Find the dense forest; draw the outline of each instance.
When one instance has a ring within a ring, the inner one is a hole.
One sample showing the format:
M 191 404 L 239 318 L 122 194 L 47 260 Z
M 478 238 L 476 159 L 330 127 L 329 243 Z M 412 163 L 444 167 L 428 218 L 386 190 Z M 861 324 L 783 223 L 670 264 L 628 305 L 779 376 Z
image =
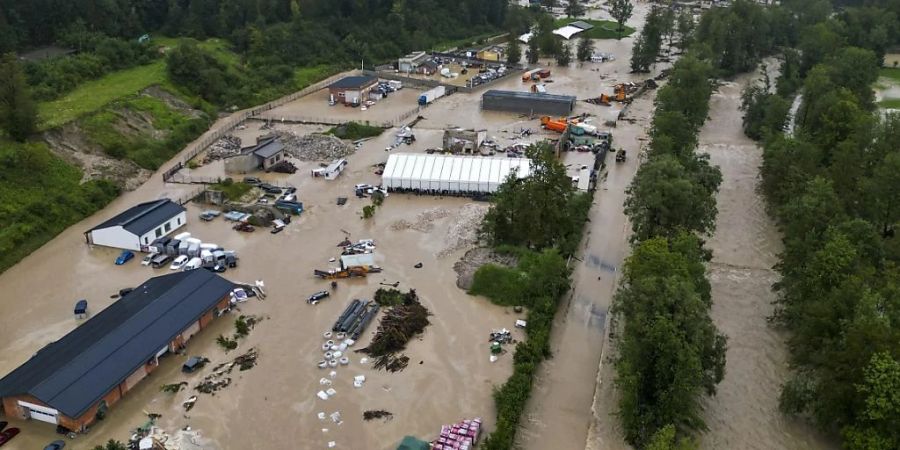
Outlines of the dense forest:
M 824 429 L 840 434 L 845 448 L 852 450 L 883 450 L 900 448 L 900 303 L 900 242 L 895 233 L 900 220 L 900 114 L 886 114 L 875 105 L 872 87 L 879 75 L 880 68 L 885 50 L 899 43 L 898 2 L 874 2 L 861 7 L 833 7 L 824 1 L 809 1 L 804 7 L 803 21 L 795 25 L 796 46 L 783 52 L 780 75 L 773 87 L 767 78 L 744 92 L 745 133 L 763 144 L 762 189 L 783 232 L 784 249 L 777 267 L 783 278 L 775 287 L 779 293 L 776 322 L 791 331 L 789 345 L 794 374 L 781 390 L 781 409 L 786 413 L 808 417 Z M 794 96 L 802 95 L 793 131 L 783 133 Z
M 793 376 L 781 389 L 782 412 L 811 419 L 825 431 L 840 435 L 844 448 L 852 450 L 884 450 L 900 448 L 900 316 L 900 243 L 895 236 L 900 216 L 900 116 L 877 110 L 872 90 L 886 51 L 900 43 L 900 1 L 833 3 L 822 0 L 787 0 L 773 7 L 740 0 L 729 7 L 706 11 L 691 34 L 682 38 L 688 52 L 675 64 L 670 83 L 659 92 L 648 154 L 629 191 L 626 210 L 633 222 L 635 249 L 625 266 L 623 286 L 617 296 L 617 309 L 625 323 L 621 336 L 617 383 L 623 392 L 618 410 L 628 441 L 642 448 L 694 448 L 693 434 L 704 430 L 699 396 L 713 393 L 724 366 L 724 341 L 708 320 L 709 288 L 701 263 L 711 257 L 696 236 L 708 235 L 715 225 L 715 191 L 721 176 L 696 153 L 696 131 L 705 119 L 710 91 L 705 80 L 754 71 L 764 56 L 777 55 L 782 61 L 777 83 L 765 78 L 744 93 L 745 133 L 765 145 L 761 187 L 783 232 L 785 248 L 777 267 L 783 278 L 774 287 L 780 294 L 773 323 L 788 329 Z M 680 28 L 676 16 L 656 9 L 638 40 L 632 60 L 634 70 L 646 70 L 657 58 L 667 30 Z M 784 133 L 793 97 L 802 96 L 792 136 Z

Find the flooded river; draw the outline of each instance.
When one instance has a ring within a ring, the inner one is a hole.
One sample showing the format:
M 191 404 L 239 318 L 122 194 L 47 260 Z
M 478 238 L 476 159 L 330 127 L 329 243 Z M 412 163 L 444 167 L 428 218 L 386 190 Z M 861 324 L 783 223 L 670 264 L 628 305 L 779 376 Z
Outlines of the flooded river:
M 782 415 L 778 410 L 778 397 L 781 385 L 788 376 L 787 353 L 784 334 L 771 327 L 766 320 L 771 314 L 776 296 L 770 287 L 779 277 L 772 268 L 781 249 L 781 237 L 765 209 L 764 199 L 757 192 L 759 168 L 762 162 L 762 150 L 743 134 L 740 95 L 744 87 L 759 75 L 743 75 L 733 82 L 725 82 L 711 98 L 709 118 L 700 134 L 700 152 L 709 153 L 713 164 L 720 167 L 724 179 L 717 197 L 718 215 L 716 233 L 706 244 L 713 252 L 713 260 L 708 266 L 713 298 L 712 317 L 717 327 L 729 337 L 725 378 L 718 386 L 718 393 L 706 403 L 705 419 L 710 430 L 701 437 L 702 449 L 800 450 L 833 448 L 830 442 L 806 424 Z

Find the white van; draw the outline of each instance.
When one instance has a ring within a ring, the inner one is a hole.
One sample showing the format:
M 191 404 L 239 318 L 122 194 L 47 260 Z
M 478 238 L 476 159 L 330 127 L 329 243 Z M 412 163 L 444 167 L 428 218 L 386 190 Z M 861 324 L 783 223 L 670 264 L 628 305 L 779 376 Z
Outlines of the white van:
M 193 257 L 195 258 L 192 258 L 186 263 L 182 269 L 184 271 L 188 271 L 198 269 L 202 267 L 202 259 L 198 257 Z
M 170 270 L 178 270 L 183 269 L 183 268 L 188 261 L 189 258 L 185 255 L 178 255 L 170 266 Z

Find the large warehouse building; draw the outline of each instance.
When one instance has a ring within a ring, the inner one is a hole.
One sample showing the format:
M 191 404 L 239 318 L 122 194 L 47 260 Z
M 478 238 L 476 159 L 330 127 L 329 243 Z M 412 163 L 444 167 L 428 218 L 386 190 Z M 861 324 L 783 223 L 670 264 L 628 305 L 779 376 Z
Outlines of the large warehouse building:
M 576 101 L 576 97 L 570 96 L 512 91 L 490 90 L 484 93 L 482 97 L 482 109 L 489 110 L 503 111 L 528 114 L 568 115 L 573 111 Z
M 382 186 L 390 191 L 469 195 L 495 192 L 512 172 L 521 179 L 530 175 L 530 160 L 523 158 L 436 155 L 400 153 L 389 155 L 382 177 Z
M 63 426 L 69 430 L 81 432 L 100 418 L 129 391 L 158 367 L 160 357 L 169 352 L 177 352 L 195 334 L 205 328 L 229 306 L 233 283 L 207 270 L 194 270 L 155 277 L 145 282 L 60 339 L 45 346 L 26 362 L 0 380 L 0 412 L 9 417 L 35 420 Z

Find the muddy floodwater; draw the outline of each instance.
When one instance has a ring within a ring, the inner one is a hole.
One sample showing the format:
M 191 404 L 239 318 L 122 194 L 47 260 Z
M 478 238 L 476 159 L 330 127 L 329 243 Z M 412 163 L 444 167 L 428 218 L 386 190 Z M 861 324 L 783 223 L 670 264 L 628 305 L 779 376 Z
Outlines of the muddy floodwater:
M 834 448 L 832 443 L 803 422 L 782 415 L 778 409 L 778 397 L 782 383 L 788 378 L 786 336 L 769 325 L 766 320 L 771 314 L 776 296 L 770 286 L 779 278 L 773 267 L 781 247 L 781 237 L 765 209 L 764 200 L 757 191 L 759 167 L 762 163 L 762 150 L 743 134 L 740 95 L 747 83 L 759 77 L 755 74 L 741 76 L 736 81 L 723 83 L 711 98 L 709 119 L 700 132 L 700 152 L 709 153 L 713 164 L 720 167 L 724 179 L 717 197 L 718 216 L 716 232 L 706 245 L 713 251 L 713 261 L 708 265 L 713 301 L 711 315 L 717 327 L 729 337 L 725 377 L 718 387 L 718 394 L 707 402 L 704 417 L 710 430 L 700 438 L 704 449 L 780 449 L 789 450 Z

